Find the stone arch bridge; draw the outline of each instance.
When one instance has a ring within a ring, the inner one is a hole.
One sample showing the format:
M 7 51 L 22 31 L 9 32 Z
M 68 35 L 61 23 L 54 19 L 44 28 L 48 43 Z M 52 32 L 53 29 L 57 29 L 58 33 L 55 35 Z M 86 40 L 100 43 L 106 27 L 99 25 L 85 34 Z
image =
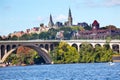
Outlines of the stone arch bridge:
M 56 46 L 62 41 L 63 41 L 67 42 L 70 46 L 74 46 L 78 51 L 80 51 L 80 47 L 82 44 L 82 43 L 86 42 L 90 44 L 94 47 L 97 45 L 104 46 L 102 45 L 106 44 L 106 40 L 20 40 L 20 41 L 18 40 L 16 41 L 0 41 L 0 63 L 3 63 L 8 56 L 20 46 L 23 46 L 31 48 L 37 51 L 40 56 L 44 59 L 47 64 L 53 63 L 52 62 L 52 60 L 49 54 L 47 54 L 55 48 L 55 46 Z M 113 49 L 113 50 L 118 52 L 119 54 L 120 52 L 120 40 L 111 40 L 109 44 L 111 49 Z

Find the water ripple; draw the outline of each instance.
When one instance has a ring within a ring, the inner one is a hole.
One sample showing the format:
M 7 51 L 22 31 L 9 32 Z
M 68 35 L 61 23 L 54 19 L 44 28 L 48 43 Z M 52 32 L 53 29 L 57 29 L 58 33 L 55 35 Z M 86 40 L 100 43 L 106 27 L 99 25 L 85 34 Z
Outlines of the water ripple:
M 120 63 L 115 63 L 115 65 L 111 66 L 107 64 L 109 63 L 89 63 L 85 64 L 81 63 L 83 64 L 65 64 L 49 65 L 39 65 L 27 66 L 21 67 L 23 66 L 11 67 L 0 68 L 0 80 L 119 80 L 120 78 Z

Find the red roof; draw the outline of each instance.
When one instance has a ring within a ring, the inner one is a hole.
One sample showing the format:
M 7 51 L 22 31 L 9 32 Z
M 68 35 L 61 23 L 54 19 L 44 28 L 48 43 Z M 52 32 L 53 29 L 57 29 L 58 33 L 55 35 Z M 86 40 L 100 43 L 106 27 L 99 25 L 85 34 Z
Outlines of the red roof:
M 98 25 L 99 23 L 98 24 L 97 20 L 94 20 L 93 24 L 91 25 Z

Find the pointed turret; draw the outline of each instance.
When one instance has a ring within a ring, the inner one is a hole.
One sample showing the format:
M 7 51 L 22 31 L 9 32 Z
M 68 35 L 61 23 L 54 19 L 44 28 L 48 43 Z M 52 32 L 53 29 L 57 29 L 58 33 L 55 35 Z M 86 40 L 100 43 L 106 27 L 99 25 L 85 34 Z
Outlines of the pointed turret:
M 93 20 L 95 21 L 92 23 L 92 30 L 98 30 L 99 28 L 99 24 L 97 20 Z
M 54 25 L 52 18 L 52 15 L 50 13 L 50 19 L 48 24 L 49 25 L 47 26 L 52 28 Z
M 71 9 L 69 7 L 68 19 L 68 25 L 71 26 L 72 26 L 72 18 Z
M 69 10 L 68 17 L 72 17 L 71 13 L 71 9 L 69 7 Z

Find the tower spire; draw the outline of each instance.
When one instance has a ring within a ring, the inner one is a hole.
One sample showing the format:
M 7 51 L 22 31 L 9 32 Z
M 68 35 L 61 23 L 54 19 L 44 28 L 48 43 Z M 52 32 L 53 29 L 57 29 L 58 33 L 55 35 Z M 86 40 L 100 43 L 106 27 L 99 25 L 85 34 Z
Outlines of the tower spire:
M 72 17 L 71 13 L 71 9 L 69 7 L 69 12 L 68 17 Z
M 71 9 L 69 7 L 68 19 L 68 25 L 71 26 L 72 26 L 72 18 Z
M 50 19 L 49 20 L 48 27 L 53 27 L 54 25 L 52 18 L 52 15 L 50 13 Z

